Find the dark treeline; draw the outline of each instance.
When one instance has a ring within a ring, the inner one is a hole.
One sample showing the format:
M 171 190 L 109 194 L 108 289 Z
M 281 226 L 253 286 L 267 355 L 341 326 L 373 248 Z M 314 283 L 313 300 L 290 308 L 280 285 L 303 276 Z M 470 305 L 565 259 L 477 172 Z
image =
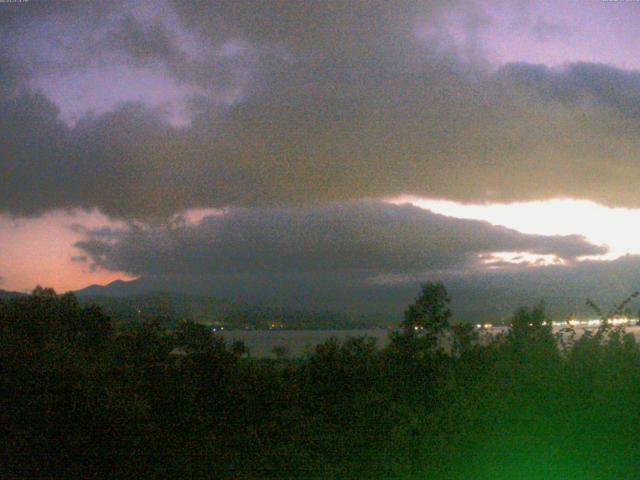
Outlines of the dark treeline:
M 301 359 L 252 359 L 240 343 L 229 345 L 202 325 L 184 321 L 173 331 L 163 330 L 157 322 L 147 322 L 123 331 L 113 331 L 111 321 L 99 308 L 80 304 L 73 295 L 58 296 L 50 289 L 37 289 L 32 295 L 0 301 L 0 478 L 132 478 L 511 479 L 636 479 L 640 470 L 640 351 L 632 335 L 605 325 L 598 331 L 575 339 L 570 331 L 563 332 L 562 341 L 554 336 L 542 306 L 515 312 L 509 333 L 481 343 L 470 326 L 450 324 L 449 298 L 442 284 L 427 284 L 406 312 L 402 330 L 394 334 L 388 348 L 378 350 L 369 338 L 354 338 L 341 342 L 329 340 Z M 448 347 L 442 348 L 441 336 L 450 331 Z

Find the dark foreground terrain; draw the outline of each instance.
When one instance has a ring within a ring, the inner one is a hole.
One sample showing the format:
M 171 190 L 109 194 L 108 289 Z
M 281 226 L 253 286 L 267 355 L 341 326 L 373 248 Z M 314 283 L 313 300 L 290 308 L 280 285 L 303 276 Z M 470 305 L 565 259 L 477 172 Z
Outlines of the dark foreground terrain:
M 596 334 L 588 334 L 573 342 L 558 342 L 552 334 L 542 307 L 515 312 L 510 332 L 481 347 L 471 327 L 449 324 L 448 298 L 441 285 L 427 285 L 405 315 L 404 330 L 394 335 L 387 348 L 377 349 L 370 339 L 354 338 L 343 342 L 327 341 L 301 359 L 252 359 L 240 343 L 229 345 L 201 325 L 187 322 L 168 332 L 152 321 L 123 331 L 113 331 L 111 321 L 99 308 L 81 305 L 72 295 L 57 296 L 52 290 L 37 289 L 33 295 L 0 300 L 0 477 L 9 479 L 58 478 L 139 478 L 500 479 L 637 479 L 640 475 L 640 349 L 631 335 L 604 325 Z M 438 335 L 451 330 L 454 346 L 446 352 L 438 348 Z

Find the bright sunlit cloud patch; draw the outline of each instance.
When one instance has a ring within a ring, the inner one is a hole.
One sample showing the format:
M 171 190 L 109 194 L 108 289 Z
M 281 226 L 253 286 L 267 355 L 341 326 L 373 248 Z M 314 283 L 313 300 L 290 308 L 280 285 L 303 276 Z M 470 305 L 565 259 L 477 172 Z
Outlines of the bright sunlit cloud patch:
M 607 259 L 614 259 L 627 254 L 640 254 L 640 240 L 635 233 L 640 222 L 640 209 L 611 208 L 590 201 L 566 199 L 530 202 L 521 202 L 506 204 L 463 204 L 451 201 L 427 199 L 410 196 L 400 196 L 387 201 L 396 204 L 409 203 L 436 213 L 459 218 L 483 220 L 496 225 L 501 225 L 528 234 L 553 235 L 581 235 L 594 244 L 609 246 L 611 252 L 598 258 Z
M 494 252 L 490 254 L 482 255 L 480 258 L 481 263 L 488 268 L 499 268 L 506 265 L 546 266 L 553 265 L 564 265 L 565 261 L 561 258 L 555 255 L 550 255 L 534 254 L 526 252 Z
M 189 225 L 196 225 L 202 222 L 202 220 L 210 216 L 217 216 L 224 215 L 224 210 L 213 208 L 199 208 L 197 209 L 190 209 L 180 213 L 174 216 L 174 221 L 179 221 L 181 220 L 185 222 Z

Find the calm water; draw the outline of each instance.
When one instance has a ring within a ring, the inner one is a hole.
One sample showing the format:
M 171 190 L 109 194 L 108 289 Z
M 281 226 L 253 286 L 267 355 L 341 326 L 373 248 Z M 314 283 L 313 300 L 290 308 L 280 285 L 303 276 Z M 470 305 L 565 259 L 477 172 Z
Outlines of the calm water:
M 284 347 L 289 357 L 301 356 L 318 344 L 332 337 L 343 340 L 349 337 L 356 337 L 367 336 L 375 339 L 377 347 L 383 347 L 389 344 L 389 329 L 357 329 L 355 330 L 276 330 L 272 331 L 252 330 L 227 330 L 219 332 L 227 341 L 242 340 L 249 349 L 252 357 L 264 357 L 273 356 L 273 348 L 278 347 Z M 508 332 L 507 327 L 493 327 L 484 333 L 489 336 Z M 628 326 L 625 331 L 633 334 L 638 342 L 640 340 L 640 326 Z M 578 338 L 587 330 L 594 331 L 598 328 L 588 328 L 576 327 L 576 338 Z M 560 329 L 554 327 L 554 334 Z
M 359 329 L 357 330 L 275 330 L 271 331 L 251 330 L 227 330 L 219 332 L 227 341 L 242 340 L 249 349 L 252 356 L 257 357 L 273 356 L 272 352 L 275 347 L 285 347 L 288 356 L 300 356 L 318 344 L 332 337 L 343 340 L 349 337 L 357 337 L 366 336 L 376 339 L 377 347 L 383 347 L 387 345 L 389 331 L 385 329 Z

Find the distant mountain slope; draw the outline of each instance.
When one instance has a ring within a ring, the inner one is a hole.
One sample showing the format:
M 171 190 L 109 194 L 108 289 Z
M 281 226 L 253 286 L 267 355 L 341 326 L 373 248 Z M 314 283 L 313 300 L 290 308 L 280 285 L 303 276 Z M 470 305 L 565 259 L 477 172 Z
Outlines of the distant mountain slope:
M 0 299 L 5 299 L 17 297 L 21 296 L 25 296 L 26 294 L 18 292 L 8 291 L 0 289 Z
M 195 295 L 171 292 L 153 292 L 136 295 L 128 295 L 128 291 L 134 291 L 138 286 L 129 282 L 118 281 L 103 287 L 91 286 L 75 293 L 82 302 L 99 305 L 103 310 L 117 321 L 128 323 L 134 323 L 156 318 L 170 325 L 182 320 L 188 319 L 201 323 L 222 326 L 229 329 L 339 329 L 366 328 L 375 326 L 372 320 L 326 311 L 294 309 L 283 307 L 240 303 L 218 298 L 213 296 Z
M 151 289 L 148 285 L 138 280 L 127 281 L 119 280 L 115 281 L 103 286 L 99 285 L 92 285 L 74 292 L 78 298 L 95 297 L 124 297 L 143 294 L 150 293 Z

